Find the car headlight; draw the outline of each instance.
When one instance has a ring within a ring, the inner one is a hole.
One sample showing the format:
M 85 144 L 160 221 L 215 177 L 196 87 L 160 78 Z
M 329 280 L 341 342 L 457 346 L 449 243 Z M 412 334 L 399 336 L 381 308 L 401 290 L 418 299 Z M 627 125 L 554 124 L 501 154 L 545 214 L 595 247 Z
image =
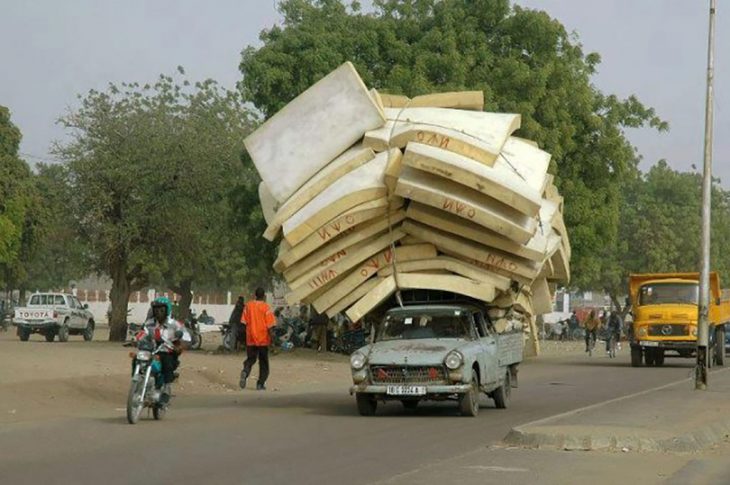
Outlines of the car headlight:
M 447 368 L 451 370 L 455 370 L 459 368 L 463 363 L 463 356 L 459 352 L 455 351 L 451 351 L 446 357 L 444 362 Z
M 690 332 L 693 337 L 697 337 L 698 333 L 697 331 L 697 327 L 693 325 L 691 326 L 690 327 Z
M 639 327 L 638 332 L 638 336 L 643 337 L 647 336 L 648 335 L 648 331 L 647 327 Z
M 362 369 L 365 365 L 366 361 L 366 357 L 360 352 L 356 352 L 351 355 L 350 361 L 352 369 L 358 370 Z
M 149 351 L 138 351 L 136 356 L 137 360 L 145 361 L 149 361 L 151 358 L 151 352 Z

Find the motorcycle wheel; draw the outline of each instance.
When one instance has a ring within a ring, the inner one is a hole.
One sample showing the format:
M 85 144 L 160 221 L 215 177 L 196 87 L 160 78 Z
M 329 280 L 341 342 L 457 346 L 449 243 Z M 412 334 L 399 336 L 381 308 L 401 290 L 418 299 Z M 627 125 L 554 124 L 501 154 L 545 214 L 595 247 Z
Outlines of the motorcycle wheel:
M 235 350 L 236 338 L 232 331 L 228 330 L 223 334 L 222 343 L 225 350 L 231 352 Z
M 139 380 L 137 381 L 132 381 L 128 395 L 127 406 L 127 419 L 130 424 L 136 424 L 138 421 L 142 410 L 145 404 L 141 400 L 143 381 Z
M 166 413 L 167 408 L 168 407 L 157 404 L 153 407 L 153 416 L 155 420 L 159 420 L 163 419 Z

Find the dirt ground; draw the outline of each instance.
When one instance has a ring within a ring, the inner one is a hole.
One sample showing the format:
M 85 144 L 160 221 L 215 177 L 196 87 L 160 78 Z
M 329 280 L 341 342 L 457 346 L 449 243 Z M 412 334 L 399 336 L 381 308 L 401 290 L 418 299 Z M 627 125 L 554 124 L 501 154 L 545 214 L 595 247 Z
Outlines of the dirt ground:
M 61 418 L 107 414 L 124 410 L 129 382 L 131 348 L 107 341 L 108 331 L 103 328 L 97 330 L 94 341 L 85 343 L 80 336 L 72 336 L 67 343 L 47 343 L 41 335 L 33 335 L 29 342 L 20 342 L 12 328 L 7 332 L 0 333 L 0 424 L 50 420 Z M 329 353 L 317 353 L 308 349 L 297 349 L 287 352 L 279 352 L 271 357 L 271 375 L 267 384 L 268 392 L 285 393 L 337 390 L 345 392 L 351 381 L 347 356 Z M 252 384 L 244 392 L 237 387 L 244 354 L 219 353 L 220 337 L 219 332 L 206 332 L 204 336 L 203 349 L 183 353 L 180 371 L 181 375 L 174 389 L 175 395 L 219 395 L 229 393 L 254 392 Z M 557 342 L 545 341 L 542 347 L 542 359 L 580 352 L 583 348 L 581 342 Z M 248 384 L 254 383 L 259 369 L 255 366 Z

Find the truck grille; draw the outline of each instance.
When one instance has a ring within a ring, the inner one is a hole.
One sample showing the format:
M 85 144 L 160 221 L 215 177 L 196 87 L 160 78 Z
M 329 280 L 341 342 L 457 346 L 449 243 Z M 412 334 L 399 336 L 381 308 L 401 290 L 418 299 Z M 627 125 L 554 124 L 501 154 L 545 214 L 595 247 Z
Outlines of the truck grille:
M 680 336 L 685 336 L 689 335 L 688 326 L 683 324 L 654 324 L 649 326 L 648 333 L 649 336 L 665 337 Z
M 446 381 L 445 369 L 441 366 L 400 366 L 374 365 L 370 367 L 371 379 L 374 384 L 412 384 L 435 383 L 442 383 Z

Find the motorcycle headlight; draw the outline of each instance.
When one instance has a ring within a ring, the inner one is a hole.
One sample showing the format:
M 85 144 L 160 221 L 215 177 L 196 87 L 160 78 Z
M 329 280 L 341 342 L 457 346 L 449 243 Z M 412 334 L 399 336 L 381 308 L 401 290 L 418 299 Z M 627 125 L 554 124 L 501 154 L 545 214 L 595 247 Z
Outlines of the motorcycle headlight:
M 459 368 L 463 363 L 463 356 L 459 352 L 455 351 L 451 351 L 446 357 L 444 362 L 447 368 L 451 370 L 455 370 Z
M 356 352 L 352 354 L 350 361 L 352 369 L 358 370 L 362 369 L 365 365 L 366 361 L 366 357 L 360 352 Z
M 648 335 L 648 331 L 647 327 L 639 327 L 637 335 L 640 337 L 644 337 Z
M 144 361 L 148 361 L 151 359 L 151 355 L 152 355 L 150 351 L 139 351 L 136 356 L 137 360 Z

